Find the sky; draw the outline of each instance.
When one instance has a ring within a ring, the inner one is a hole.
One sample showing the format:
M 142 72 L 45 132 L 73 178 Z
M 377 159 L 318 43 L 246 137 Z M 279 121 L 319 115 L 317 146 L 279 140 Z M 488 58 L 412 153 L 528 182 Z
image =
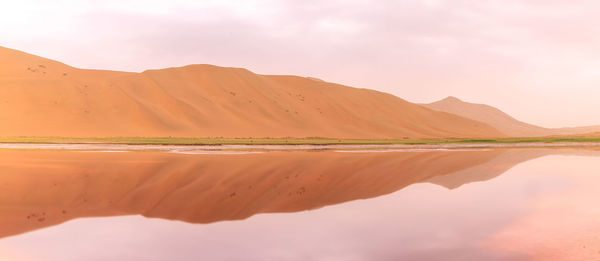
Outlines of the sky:
M 597 13 L 600 8 L 600 0 L 333 0 L 326 1 L 308 0 L 115 0 L 102 1 L 80 0 L 0 0 L 0 45 L 57 60 L 79 68 L 137 71 L 194 64 L 208 64 L 246 68 L 256 73 L 310 76 L 355 87 L 368 88 L 390 93 L 412 102 L 427 103 L 452 95 L 466 101 L 492 105 L 524 121 L 548 127 L 600 125 L 600 20 Z

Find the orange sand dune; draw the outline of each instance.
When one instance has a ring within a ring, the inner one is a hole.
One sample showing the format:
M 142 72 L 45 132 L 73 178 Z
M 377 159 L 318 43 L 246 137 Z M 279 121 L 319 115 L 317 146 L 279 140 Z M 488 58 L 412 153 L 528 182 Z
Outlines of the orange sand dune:
M 388 94 L 370 90 L 353 88 L 305 77 L 258 75 L 244 69 L 219 67 L 208 65 L 196 65 L 135 73 L 78 69 L 53 61 L 14 50 L 0 47 L 0 136 L 50 136 L 95 137 L 131 136 L 162 137 L 170 136 L 187 137 L 278 137 L 399 138 L 500 137 L 505 136 L 487 124 L 447 113 L 431 110 Z
M 454 97 L 449 97 L 442 100 L 428 104 L 422 104 L 426 107 L 437 111 L 450 113 L 485 123 L 495 128 L 505 134 L 512 137 L 534 137 L 560 135 L 575 135 L 586 134 L 600 131 L 600 126 L 594 126 L 567 128 L 545 128 L 520 121 L 514 118 L 498 109 L 488 105 L 482 104 L 477 104 L 465 102 Z
M 520 150 L 397 152 L 379 153 L 300 152 L 273 152 L 261 154 L 231 155 L 188 155 L 153 152 L 114 153 L 64 151 L 34 151 L 0 150 L 0 238 L 54 225 L 76 218 L 127 215 L 136 215 L 198 223 L 243 219 L 261 213 L 302 211 L 353 200 L 370 198 L 391 193 L 417 182 L 433 182 L 454 188 L 462 184 L 492 178 L 499 174 L 498 169 L 504 171 L 521 162 L 544 155 L 569 152 L 570 150 L 525 149 Z M 484 178 L 473 175 L 474 170 L 479 171 Z M 494 175 L 485 175 L 491 170 Z

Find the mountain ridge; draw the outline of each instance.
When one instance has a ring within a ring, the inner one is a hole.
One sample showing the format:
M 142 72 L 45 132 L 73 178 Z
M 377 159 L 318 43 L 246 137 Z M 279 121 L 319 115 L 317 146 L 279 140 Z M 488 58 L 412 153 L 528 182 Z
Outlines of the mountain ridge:
M 355 88 L 299 76 L 273 75 L 260 75 L 245 69 L 202 64 L 147 70 L 140 73 L 99 70 L 78 69 L 59 62 L 11 49 L 0 47 L 0 123 L 0 136 L 119 137 L 178 137 L 275 138 L 284 137 L 301 138 L 305 137 L 411 139 L 446 138 L 491 138 L 504 137 L 503 133 L 486 124 L 449 113 L 434 111 L 389 94 L 372 90 Z
M 595 132 L 600 132 L 600 126 L 568 127 L 570 128 L 547 128 L 531 124 L 518 120 L 510 115 L 497 108 L 490 105 L 466 102 L 453 96 L 450 96 L 441 100 L 431 103 L 421 105 L 434 110 L 450 113 L 485 123 L 495 128 L 508 136 L 515 137 L 532 137 L 555 136 L 580 135 L 591 135 Z

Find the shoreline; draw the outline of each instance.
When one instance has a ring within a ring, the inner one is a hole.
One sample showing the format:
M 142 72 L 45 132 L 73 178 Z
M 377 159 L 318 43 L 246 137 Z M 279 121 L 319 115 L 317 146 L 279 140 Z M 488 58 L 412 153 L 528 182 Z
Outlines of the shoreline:
M 307 145 L 314 146 L 349 145 L 408 145 L 412 146 L 427 145 L 466 144 L 544 144 L 581 143 L 600 143 L 600 137 L 570 136 L 543 137 L 533 138 L 528 137 L 522 138 L 482 139 L 461 139 L 457 138 L 439 139 L 422 139 L 418 140 L 402 139 L 345 139 L 323 138 L 318 137 L 314 138 L 198 138 L 144 137 L 93 137 L 89 138 L 69 137 L 0 137 L 0 144 L 39 144 L 96 145 L 100 144 L 107 145 L 128 145 L 132 146 L 139 145 L 176 146 L 214 146 L 237 145 L 293 146 Z
M 283 151 L 326 151 L 349 152 L 390 152 L 423 151 L 460 150 L 516 149 L 523 148 L 554 148 L 558 149 L 563 148 L 596 148 L 600 149 L 600 142 L 563 142 L 545 143 L 535 142 L 527 143 L 523 142 L 519 143 L 456 143 L 434 144 L 319 144 L 315 145 L 309 144 L 296 145 L 286 144 L 222 144 L 200 145 L 177 145 L 171 144 L 167 145 L 155 144 L 119 144 L 61 143 L 4 143 L 0 142 L 0 150 L 47 150 L 70 151 L 107 152 L 134 152 L 151 151 L 184 154 L 208 154 L 231 153 L 249 153 Z

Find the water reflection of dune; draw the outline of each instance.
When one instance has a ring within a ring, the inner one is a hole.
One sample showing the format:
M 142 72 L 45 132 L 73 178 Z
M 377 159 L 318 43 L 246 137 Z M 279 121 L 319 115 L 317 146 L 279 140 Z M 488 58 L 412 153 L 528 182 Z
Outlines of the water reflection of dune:
M 493 178 L 521 162 L 541 156 L 555 153 L 562 150 L 517 150 L 396 152 L 380 153 L 296 152 L 274 152 L 262 154 L 232 155 L 182 155 L 153 152 L 109 153 L 87 153 L 68 151 L 29 151 L 5 150 L 0 152 L 0 238 L 58 224 L 76 218 L 140 214 L 149 217 L 200 223 L 244 219 L 259 213 L 292 212 L 312 209 L 353 200 L 371 198 L 390 193 L 415 183 L 429 181 L 452 189 L 465 183 Z

